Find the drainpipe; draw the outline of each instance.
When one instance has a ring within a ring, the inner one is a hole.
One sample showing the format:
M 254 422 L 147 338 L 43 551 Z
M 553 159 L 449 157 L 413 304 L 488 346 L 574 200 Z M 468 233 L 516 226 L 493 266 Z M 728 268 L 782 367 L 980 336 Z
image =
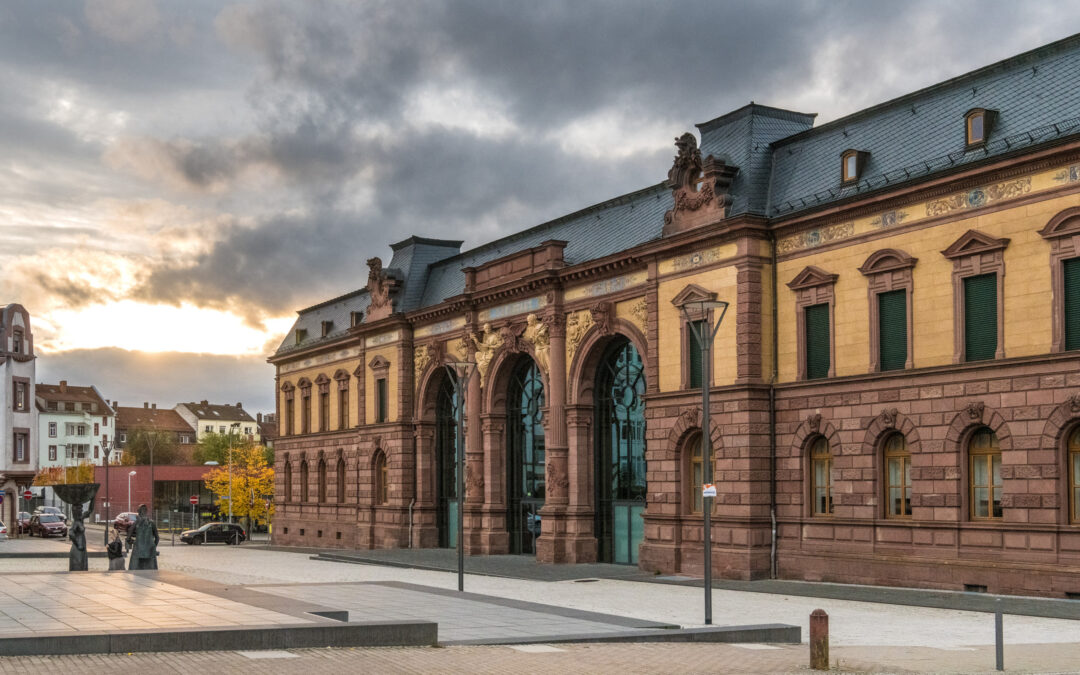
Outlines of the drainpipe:
M 772 302 L 772 371 L 770 379 L 769 396 L 770 477 L 770 508 L 771 530 L 770 569 L 772 579 L 776 579 L 778 575 L 777 546 L 776 489 L 777 440 L 776 435 L 776 396 L 775 387 L 778 377 L 778 285 L 776 237 L 774 233 L 770 233 L 771 265 L 772 282 L 771 286 Z
M 410 502 L 408 509 L 409 516 L 409 548 L 412 549 L 413 547 L 413 509 L 416 501 L 414 497 Z

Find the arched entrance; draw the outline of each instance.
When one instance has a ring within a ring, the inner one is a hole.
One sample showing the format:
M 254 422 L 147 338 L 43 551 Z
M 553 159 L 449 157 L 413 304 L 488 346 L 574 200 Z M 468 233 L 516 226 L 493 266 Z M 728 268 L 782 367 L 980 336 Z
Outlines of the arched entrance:
M 446 373 L 440 380 L 437 394 L 435 416 L 435 445 L 437 506 L 436 513 L 438 533 L 438 543 L 440 547 L 453 548 L 457 546 L 457 445 L 459 437 L 457 430 L 457 400 L 455 396 L 455 379 L 453 374 Z
M 644 538 L 643 512 L 645 508 L 646 487 L 645 438 L 645 406 L 642 398 L 646 388 L 644 369 L 639 353 L 629 339 L 619 336 L 608 345 L 597 369 L 595 397 L 596 527 L 599 561 L 623 564 L 638 564 L 638 546 Z
M 507 398 L 507 466 L 508 526 L 510 537 L 510 552 L 521 554 L 536 554 L 536 539 L 540 536 L 541 524 L 539 512 L 545 501 L 545 438 L 542 409 L 545 404 L 543 380 L 537 365 L 531 358 L 522 357 L 511 374 Z

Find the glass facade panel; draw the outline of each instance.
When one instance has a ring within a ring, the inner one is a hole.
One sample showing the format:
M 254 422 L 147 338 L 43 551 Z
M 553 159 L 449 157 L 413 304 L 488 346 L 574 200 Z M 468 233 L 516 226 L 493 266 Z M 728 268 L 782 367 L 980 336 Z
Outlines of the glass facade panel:
M 438 504 L 437 517 L 440 546 L 452 548 L 456 546 L 457 498 L 457 461 L 456 457 L 458 440 L 457 427 L 457 402 L 454 385 L 455 377 L 447 372 L 443 377 L 437 393 L 436 408 L 436 461 Z
M 509 513 L 511 553 L 535 553 L 535 541 L 541 532 L 539 510 L 544 502 L 546 489 L 545 460 L 545 440 L 542 410 L 545 404 L 542 376 L 534 361 L 526 356 L 512 373 L 508 396 L 508 459 Z

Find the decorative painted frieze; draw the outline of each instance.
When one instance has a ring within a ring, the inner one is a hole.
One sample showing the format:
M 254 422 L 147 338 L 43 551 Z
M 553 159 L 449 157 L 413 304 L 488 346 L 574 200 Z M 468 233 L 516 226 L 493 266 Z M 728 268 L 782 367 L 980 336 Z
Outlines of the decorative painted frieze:
M 534 297 L 482 310 L 479 314 L 480 321 L 484 322 L 497 320 L 506 317 L 534 312 L 539 310 L 546 306 L 547 302 L 546 298 L 542 296 Z
M 571 288 L 564 293 L 564 301 L 569 302 L 586 298 L 599 297 L 644 284 L 647 280 L 647 273 L 644 270 L 607 279 L 590 284 Z
M 366 340 L 365 345 L 369 348 L 376 347 L 394 342 L 398 340 L 400 335 L 399 331 L 392 331 L 368 337 Z
M 283 374 L 293 372 L 314 366 L 322 365 L 348 359 L 358 357 L 361 351 L 359 347 L 341 350 L 332 353 L 319 355 L 300 361 L 285 363 L 279 366 L 278 373 Z
M 718 262 L 736 255 L 737 249 L 735 244 L 727 244 L 693 252 L 680 256 L 660 261 L 658 265 L 658 272 L 662 275 L 682 272 L 695 269 Z
M 419 327 L 414 330 L 414 337 L 420 338 L 443 334 L 454 330 L 459 329 L 465 325 L 466 321 L 464 317 L 456 317 L 439 322 Z
M 1018 197 L 1031 192 L 1031 176 L 1002 182 L 951 195 L 945 198 L 931 201 L 926 204 L 926 213 L 927 217 L 939 216 L 961 210 L 976 208 L 1000 201 Z

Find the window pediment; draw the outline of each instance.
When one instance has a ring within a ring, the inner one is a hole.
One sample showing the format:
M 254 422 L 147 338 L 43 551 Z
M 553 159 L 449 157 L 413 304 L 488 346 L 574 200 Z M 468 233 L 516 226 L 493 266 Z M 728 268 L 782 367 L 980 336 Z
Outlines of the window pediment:
M 1080 234 L 1080 207 L 1072 207 L 1062 211 L 1053 217 L 1039 233 L 1044 238 L 1049 239 Z
M 974 230 L 969 230 L 941 253 L 948 259 L 955 259 L 968 256 L 1001 251 L 1009 244 L 1010 238 L 996 238 L 990 235 Z
M 828 273 L 813 265 L 805 267 L 795 278 L 786 284 L 790 289 L 796 291 L 826 285 L 833 285 L 836 281 L 839 275 Z
M 870 255 L 858 271 L 867 276 L 875 274 L 910 269 L 915 266 L 917 259 L 898 249 L 882 249 Z
M 672 299 L 672 304 L 678 307 L 692 302 L 713 301 L 716 299 L 717 293 L 708 290 L 696 284 L 689 284 Z
M 390 366 L 390 362 L 384 357 L 380 355 L 377 355 L 370 361 L 368 365 L 373 371 L 388 370 Z
M 291 382 L 286 381 L 281 387 L 281 390 L 285 392 L 290 392 L 295 390 L 296 386 Z
M 315 384 L 323 385 L 329 382 L 331 380 L 324 373 L 320 373 L 316 379 Z
M 303 390 L 310 390 L 312 383 L 308 378 L 304 377 L 298 381 L 298 387 Z
M 335 373 L 333 377 L 334 380 L 342 381 L 343 380 L 348 380 L 350 377 L 349 373 L 343 369 L 338 369 Z

